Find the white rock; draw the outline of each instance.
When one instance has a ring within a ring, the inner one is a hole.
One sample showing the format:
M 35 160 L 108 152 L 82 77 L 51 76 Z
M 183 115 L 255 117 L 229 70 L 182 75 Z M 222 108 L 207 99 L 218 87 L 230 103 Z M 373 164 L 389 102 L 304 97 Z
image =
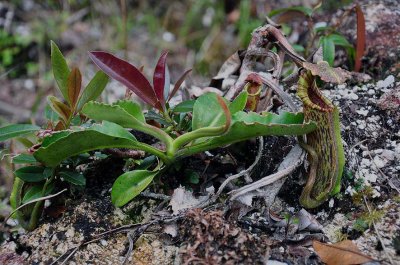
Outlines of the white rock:
M 332 208 L 333 208 L 334 204 L 334 200 L 332 197 L 329 202 L 329 207 Z
M 74 236 L 75 232 L 74 228 L 70 227 L 72 228 L 70 228 L 65 232 L 65 236 L 68 238 L 72 238 Z
M 355 112 L 363 116 L 367 116 L 368 114 L 368 110 L 367 110 L 361 109 L 363 110 L 358 110 Z
M 389 161 L 393 161 L 395 157 L 395 152 L 390 150 L 384 149 L 386 150 L 383 150 L 380 156 L 385 159 Z
M 369 89 L 367 93 L 369 94 L 367 95 L 374 95 L 375 94 L 375 90 L 371 89 Z
M 386 88 L 392 85 L 395 81 L 395 80 L 393 75 L 389 75 L 385 80 L 381 80 L 377 82 L 377 87 L 380 88 Z
M 267 265 L 287 265 L 287 263 L 282 262 L 274 260 L 268 260 L 266 264 Z
M 376 174 L 372 173 L 369 172 L 369 173 L 364 174 L 364 178 L 366 182 L 373 183 L 375 183 L 377 180 L 378 176 Z
M 379 156 L 375 156 L 374 159 L 374 165 L 375 163 L 376 167 L 381 168 L 385 167 L 388 162 L 388 160 L 383 159 Z
M 108 242 L 106 240 L 102 239 L 101 238 L 100 243 L 102 246 L 107 246 L 108 244 Z

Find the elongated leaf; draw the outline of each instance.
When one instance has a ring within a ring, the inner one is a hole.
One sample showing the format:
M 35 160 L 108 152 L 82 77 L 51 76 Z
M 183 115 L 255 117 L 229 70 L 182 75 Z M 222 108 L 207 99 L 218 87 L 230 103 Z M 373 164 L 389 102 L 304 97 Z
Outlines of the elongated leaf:
M 65 121 L 63 122 L 67 122 L 71 114 L 71 111 L 69 107 L 65 104 L 58 100 L 56 97 L 52 96 L 48 96 L 47 99 L 49 104 L 53 111 L 54 111 Z
M 294 6 L 296 7 L 292 7 L 277 9 L 273 10 L 267 15 L 270 17 L 276 16 L 276 15 L 284 13 L 289 11 L 293 11 L 300 12 L 307 16 L 311 16 L 313 12 L 313 9 L 307 7 L 301 6 Z
M 93 101 L 86 104 L 82 110 L 82 113 L 92 119 L 99 121 L 106 120 L 118 124 L 123 127 L 128 128 L 137 128 L 143 126 L 143 120 L 137 112 L 136 118 L 128 112 L 133 113 L 132 106 L 128 107 L 128 103 L 120 103 L 129 110 L 129 112 L 119 105 L 111 105 L 102 103 L 94 102 Z
M 209 127 L 217 127 L 225 124 L 226 120 L 224 111 L 222 107 L 218 101 L 217 93 L 206 93 L 198 98 L 195 103 L 193 109 L 192 130 L 196 130 L 200 128 Z M 232 115 L 239 111 L 243 110 L 245 106 L 247 99 L 247 92 L 242 92 L 233 102 L 229 104 L 229 109 Z
M 68 78 L 70 71 L 67 64 L 65 59 L 61 52 L 57 46 L 52 40 L 51 42 L 51 61 L 53 74 L 56 81 L 58 85 L 58 87 L 61 93 L 66 100 L 68 100 L 68 90 L 67 86 Z
M 41 128 L 37 126 L 29 124 L 11 124 L 13 125 L 8 125 L 0 128 L 0 142 L 3 141 L 16 137 L 37 131 Z
M 131 115 L 140 121 L 140 122 L 145 123 L 145 118 L 141 108 L 139 104 L 135 102 L 128 100 L 121 100 L 116 102 L 112 105 L 118 105 Z
M 44 194 L 42 194 L 44 185 L 44 182 L 43 184 L 39 184 L 32 186 L 28 189 L 24 195 L 22 200 L 22 204 L 26 203 L 32 200 L 40 198 L 40 197 L 49 195 L 53 190 L 54 188 L 54 184 L 47 185 L 47 186 L 46 190 Z
M 333 66 L 335 57 L 335 47 L 334 43 L 331 38 L 326 37 L 322 37 L 321 39 L 321 43 L 323 52 L 323 57 L 324 61 L 329 62 L 327 63 L 331 66 Z
M 49 176 L 45 171 L 46 167 L 36 166 L 26 166 L 15 171 L 14 174 L 19 178 L 26 182 L 38 182 L 43 180 L 49 177 Z
M 93 78 L 88 84 L 83 91 L 79 99 L 77 106 L 77 111 L 81 110 L 84 104 L 90 101 L 95 100 L 100 96 L 107 84 L 109 80 L 108 76 L 103 72 L 102 71 L 98 71 Z
M 63 171 L 59 173 L 62 178 L 66 181 L 70 183 L 75 185 L 82 186 L 86 185 L 86 180 L 82 173 L 67 171 Z
M 70 107 L 74 109 L 77 103 L 80 94 L 82 83 L 82 76 L 80 70 L 77 68 L 73 68 L 71 72 L 68 77 L 67 83 L 68 93 L 68 102 L 70 103 Z
M 291 135 L 302 135 L 310 132 L 316 129 L 316 123 L 312 122 L 308 123 L 303 123 L 303 113 L 296 113 L 284 112 L 279 115 L 271 113 L 266 113 L 261 115 L 254 113 L 237 112 L 232 118 L 232 124 L 229 131 L 222 136 L 210 138 L 209 141 L 203 142 L 193 147 L 191 152 L 196 153 L 202 151 L 225 146 L 234 143 L 250 139 L 259 136 L 278 135 L 276 136 Z M 184 149 L 179 155 L 186 152 Z
M 142 192 L 152 181 L 159 171 L 136 170 L 134 171 L 126 172 L 117 178 L 113 185 L 111 195 L 112 202 L 115 206 L 120 207 L 124 205 L 130 201 Z
M 20 154 L 13 157 L 12 162 L 14 164 L 36 164 L 37 162 L 33 155 L 29 154 Z
M 185 71 L 175 84 L 173 89 L 169 96 L 168 95 L 168 100 L 166 101 L 169 101 L 177 92 L 184 81 L 186 77 L 192 70 L 193 69 L 189 69 Z
M 168 51 L 164 51 L 161 55 L 156 65 L 153 77 L 153 84 L 155 93 L 162 106 L 166 105 L 165 104 L 164 93 L 164 88 L 166 84 L 166 70 L 167 72 L 166 65 L 166 60 L 168 53 Z
M 364 54 L 365 50 L 365 41 L 366 35 L 365 20 L 363 12 L 359 4 L 356 4 L 355 10 L 356 8 L 357 22 L 357 42 L 356 47 L 355 70 L 356 72 L 360 71 L 361 67 L 361 60 Z
M 132 135 L 120 126 L 116 124 L 107 123 L 94 126 L 87 130 L 83 131 L 72 132 L 64 136 L 61 136 L 57 139 L 46 146 L 38 149 L 34 154 L 35 158 L 39 161 L 48 166 L 56 166 L 69 157 L 90 151 L 108 148 L 130 148 L 134 149 L 139 148 L 140 143 L 138 143 Z
M 108 75 L 112 78 L 124 84 L 127 88 L 131 90 L 145 102 L 152 106 L 162 110 L 160 102 L 159 102 L 153 89 L 149 82 L 143 74 L 137 68 L 125 61 L 116 57 L 111 54 L 105 52 L 97 51 L 89 52 L 89 56 L 96 65 Z

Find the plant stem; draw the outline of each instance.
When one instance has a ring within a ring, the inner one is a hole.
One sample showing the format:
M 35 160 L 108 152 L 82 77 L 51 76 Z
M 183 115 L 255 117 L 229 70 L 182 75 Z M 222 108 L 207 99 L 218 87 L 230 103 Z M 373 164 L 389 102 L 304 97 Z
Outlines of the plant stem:
M 211 127 L 201 128 L 197 130 L 184 134 L 175 139 L 172 144 L 173 148 L 172 150 L 172 154 L 176 154 L 175 153 L 179 148 L 188 143 L 196 139 L 198 139 L 204 137 L 215 136 L 219 136 L 225 132 L 226 130 L 226 126 L 221 126 L 217 127 Z

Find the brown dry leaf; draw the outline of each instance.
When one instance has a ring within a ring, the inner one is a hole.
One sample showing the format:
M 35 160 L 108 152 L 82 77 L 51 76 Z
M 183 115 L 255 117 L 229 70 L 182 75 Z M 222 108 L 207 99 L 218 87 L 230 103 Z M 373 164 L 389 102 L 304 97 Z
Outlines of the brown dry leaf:
M 216 76 L 213 77 L 213 80 L 229 78 L 228 77 L 231 75 L 235 74 L 239 69 L 241 65 L 241 60 L 239 54 L 239 50 L 232 55 L 224 62 Z
M 340 84 L 344 83 L 347 79 L 351 77 L 351 75 L 348 71 L 343 69 L 339 67 L 335 68 L 331 67 L 327 62 L 323 61 L 321 61 L 316 64 L 305 62 L 302 63 L 303 67 L 311 71 L 312 75 L 316 76 L 320 76 L 321 79 L 326 82 Z
M 75 107 L 76 104 L 78 100 L 79 96 L 81 90 L 82 76 L 79 69 L 77 68 L 73 68 L 68 78 L 67 84 L 69 101 L 71 106 L 71 107 Z
M 356 245 L 350 240 L 346 240 L 333 244 L 328 244 L 322 243 L 318 241 L 313 241 L 313 247 L 315 251 L 324 263 L 328 265 L 335 265 L 339 264 L 343 265 L 360 264 L 372 261 L 374 261 L 374 259 L 360 252 Z

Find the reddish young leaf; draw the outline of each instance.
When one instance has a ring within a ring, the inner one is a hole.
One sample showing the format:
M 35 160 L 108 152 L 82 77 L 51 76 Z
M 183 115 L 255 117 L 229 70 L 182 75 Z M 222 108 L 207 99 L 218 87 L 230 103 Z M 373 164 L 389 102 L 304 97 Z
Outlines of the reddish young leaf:
M 358 3 L 355 7 L 357 19 L 357 42 L 356 47 L 355 70 L 357 72 L 359 72 L 361 68 L 361 60 L 364 54 L 365 48 L 365 38 L 366 33 L 365 24 L 365 20 L 364 15 L 360 6 Z
M 92 51 L 94 52 L 89 52 L 89 56 L 94 63 L 103 71 L 112 78 L 120 82 L 124 85 L 131 90 L 145 102 L 150 105 L 160 110 L 162 110 L 161 104 L 160 104 L 152 87 L 149 82 L 143 74 L 134 66 L 129 63 L 106 52 L 96 51 Z
M 161 55 L 156 65 L 153 77 L 153 85 L 155 93 L 158 99 L 162 106 L 166 105 L 165 104 L 164 93 L 164 88 L 166 80 L 166 61 L 168 53 L 168 51 L 164 51 Z
M 218 95 L 217 94 L 217 98 L 218 102 L 222 108 L 224 112 L 226 120 L 225 124 L 224 128 L 225 126 L 224 132 L 228 131 L 230 127 L 231 123 L 231 114 L 229 108 L 222 97 Z
M 68 77 L 67 84 L 69 102 L 72 110 L 73 109 L 74 109 L 78 99 L 81 89 L 82 77 L 79 69 L 77 68 L 73 68 Z
M 169 96 L 167 101 L 169 101 L 176 93 L 179 89 L 186 77 L 192 70 L 193 69 L 189 69 L 185 71 L 175 84 L 173 89 Z

